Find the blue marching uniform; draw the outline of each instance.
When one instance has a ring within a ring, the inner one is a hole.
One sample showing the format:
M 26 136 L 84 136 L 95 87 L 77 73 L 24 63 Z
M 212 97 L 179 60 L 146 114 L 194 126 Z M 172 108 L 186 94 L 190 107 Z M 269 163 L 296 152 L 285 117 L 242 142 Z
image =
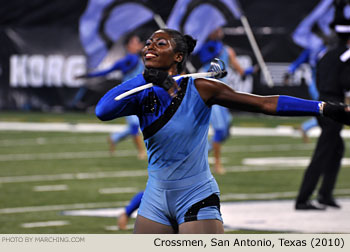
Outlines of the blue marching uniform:
M 175 229 L 179 224 L 188 221 L 207 219 L 217 219 L 222 221 L 220 210 L 219 195 L 219 188 L 209 169 L 208 158 L 208 133 L 211 108 L 206 105 L 200 96 L 195 86 L 193 78 L 182 78 L 177 81 L 181 89 L 176 98 L 171 98 L 165 90 L 157 86 L 147 89 L 118 101 L 114 101 L 114 97 L 129 90 L 147 83 L 141 74 L 111 90 L 99 101 L 96 109 L 96 115 L 102 120 L 109 120 L 119 117 L 134 114 L 138 115 L 148 155 L 148 180 L 138 214 L 153 221 L 167 225 L 172 225 Z

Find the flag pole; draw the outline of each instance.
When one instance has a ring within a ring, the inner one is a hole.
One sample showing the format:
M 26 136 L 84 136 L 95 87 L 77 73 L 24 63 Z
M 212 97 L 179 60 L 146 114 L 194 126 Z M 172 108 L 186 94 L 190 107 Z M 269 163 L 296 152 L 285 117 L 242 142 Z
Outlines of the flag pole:
M 272 78 L 269 71 L 263 58 L 260 50 L 258 46 L 251 28 L 249 24 L 248 20 L 244 14 L 242 9 L 238 0 L 236 1 L 238 8 L 239 8 L 241 13 L 240 18 L 242 24 L 246 34 L 250 43 L 259 66 L 260 67 L 265 78 L 266 82 L 269 87 L 273 87 L 274 85 Z
M 164 21 L 160 15 L 155 13 L 154 12 L 153 18 L 159 27 L 160 28 L 166 28 L 166 25 Z
M 269 87 L 273 87 L 274 85 L 272 78 L 265 63 L 261 53 L 254 37 L 247 19 L 243 14 L 241 17 L 241 21 L 245 30 L 246 33 L 249 41 L 251 45 L 256 58 L 264 76 L 267 83 Z

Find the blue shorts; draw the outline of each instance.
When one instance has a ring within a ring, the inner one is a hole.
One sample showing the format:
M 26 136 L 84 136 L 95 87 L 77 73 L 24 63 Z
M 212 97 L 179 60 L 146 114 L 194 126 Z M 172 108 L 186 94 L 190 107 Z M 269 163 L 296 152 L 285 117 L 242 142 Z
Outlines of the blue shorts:
M 200 183 L 192 184 L 188 183 L 185 186 L 178 188 L 178 184 L 186 184 L 186 181 L 177 182 L 175 186 L 155 182 L 149 178 L 146 189 L 144 193 L 140 207 L 138 211 L 138 215 L 162 224 L 173 226 L 179 225 L 186 221 L 210 219 L 216 219 L 222 221 L 220 210 L 219 195 L 219 189 L 215 179 L 213 177 L 203 180 L 196 180 Z M 189 209 L 192 209 L 195 204 L 207 198 L 212 198 L 214 195 L 218 200 L 217 205 L 211 203 L 211 206 L 203 207 L 199 207 L 199 208 L 194 219 L 188 218 L 189 214 Z

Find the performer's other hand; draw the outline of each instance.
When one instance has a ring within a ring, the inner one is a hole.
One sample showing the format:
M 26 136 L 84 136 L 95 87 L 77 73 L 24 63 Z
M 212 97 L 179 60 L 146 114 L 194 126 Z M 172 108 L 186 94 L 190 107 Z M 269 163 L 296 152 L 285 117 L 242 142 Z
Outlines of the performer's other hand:
M 338 122 L 343 124 L 350 125 L 350 105 L 342 103 L 330 102 L 325 102 L 324 104 L 323 111 L 323 115 L 326 117 L 328 117 Z

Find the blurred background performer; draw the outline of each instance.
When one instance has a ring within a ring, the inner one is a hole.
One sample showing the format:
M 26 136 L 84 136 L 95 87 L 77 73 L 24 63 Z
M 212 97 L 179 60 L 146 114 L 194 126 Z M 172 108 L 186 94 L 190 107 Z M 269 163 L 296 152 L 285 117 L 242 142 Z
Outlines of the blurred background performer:
M 79 22 L 79 35 L 80 41 L 86 56 L 86 66 L 87 72 L 96 72 L 110 67 L 116 60 L 123 57 L 122 50 L 123 52 L 122 43 L 127 35 L 137 30 L 139 36 L 143 36 L 148 31 L 143 27 L 154 19 L 155 14 L 152 8 L 147 1 L 141 1 L 107 0 L 102 1 L 98 0 L 89 0 L 86 8 L 84 12 L 80 17 Z M 70 105 L 71 108 L 80 110 L 88 105 L 95 106 L 99 97 L 112 86 L 114 86 L 114 81 L 101 81 L 97 78 L 90 79 L 84 83 L 84 87 L 80 88 Z M 116 72 L 102 79 L 109 79 L 113 77 L 119 82 L 121 81 L 120 74 Z
M 132 197 L 132 198 L 127 206 L 126 205 L 124 211 L 118 218 L 117 225 L 120 230 L 125 230 L 127 229 L 127 225 L 131 215 L 132 215 L 134 211 L 136 211 L 139 207 L 141 203 L 142 197 L 144 192 L 142 191 L 140 191 Z
M 122 81 L 124 82 L 131 78 L 135 77 L 138 74 L 142 73 L 144 66 L 142 60 L 140 56 L 140 52 L 144 45 L 139 36 L 131 32 L 127 37 L 124 42 L 125 52 L 126 50 L 126 56 L 121 59 L 117 61 L 111 66 L 109 68 L 79 76 L 76 78 L 90 78 L 104 76 L 114 71 L 120 70 L 123 74 L 123 78 Z M 120 141 L 130 136 L 132 137 L 138 152 L 138 159 L 145 159 L 146 155 L 144 145 L 140 134 L 139 127 L 139 122 L 137 116 L 132 115 L 126 117 L 126 121 L 128 126 L 126 130 L 120 132 L 116 132 L 112 133 L 108 138 L 108 142 L 110 147 L 110 152 L 113 153 L 115 149 L 115 145 Z
M 103 76 L 118 70 L 122 71 L 123 75 L 122 82 L 132 78 L 143 71 L 143 64 L 139 54 L 143 44 L 140 38 L 145 31 L 140 28 L 155 18 L 156 15 L 146 1 L 136 1 L 132 2 L 113 0 L 100 1 L 96 0 L 91 0 L 86 10 L 80 19 L 80 24 L 79 29 L 81 42 L 86 52 L 88 74 L 80 77 L 85 77 L 89 78 Z M 110 152 L 113 153 L 117 143 L 129 136 L 132 136 L 134 142 L 138 152 L 138 159 L 145 159 L 146 155 L 144 145 L 140 135 L 138 117 L 129 115 L 126 119 L 128 127 L 125 131 L 112 133 L 108 139 Z M 108 59 L 113 52 L 114 46 L 124 38 L 124 45 L 126 53 L 125 57 L 117 61 L 106 69 L 98 70 Z M 80 99 L 85 91 L 84 87 L 76 94 L 75 103 Z
M 299 56 L 289 67 L 287 72 L 284 77 L 284 81 L 287 86 L 290 82 L 295 72 L 301 65 L 305 63 L 309 65 L 311 69 L 311 78 L 306 83 L 308 86 L 309 96 L 314 100 L 318 100 L 319 96 L 316 84 L 316 65 L 319 59 L 325 52 L 326 48 L 334 43 L 334 35 L 329 26 L 334 17 L 334 13 L 333 0 L 322 0 L 302 22 L 298 26 L 292 35 L 293 41 L 304 49 Z M 309 142 L 307 132 L 318 125 L 316 118 L 312 118 L 302 123 L 300 127 L 304 142 Z
M 210 63 L 214 58 L 218 58 L 222 60 L 227 68 L 231 67 L 240 75 L 242 79 L 254 72 L 254 68 L 250 67 L 244 70 L 239 63 L 233 48 L 223 43 L 224 33 L 222 27 L 218 27 L 209 35 L 207 40 L 199 50 L 197 54 L 198 54 L 202 66 L 199 70 L 199 72 L 204 72 L 208 71 L 210 67 Z M 230 127 L 232 120 L 232 116 L 228 108 L 217 105 L 213 105 L 211 114 L 210 123 L 213 129 L 213 136 L 210 143 L 209 150 L 213 150 L 214 156 L 214 172 L 218 174 L 224 174 L 225 170 L 222 164 L 221 157 L 221 149 L 223 142 L 230 136 Z M 228 83 L 227 77 L 223 77 L 221 81 Z
M 318 210 L 328 206 L 340 209 L 340 205 L 334 200 L 333 192 L 341 165 L 341 160 L 343 156 L 345 147 L 343 140 L 340 134 L 344 125 L 327 118 L 318 116 L 317 120 L 322 130 L 316 146 L 311 162 L 307 168 L 296 201 L 295 208 L 298 210 Z M 317 76 L 316 80 L 321 100 L 332 102 L 340 103 L 344 102 L 345 96 L 345 92 L 350 90 L 350 0 L 340 0 L 334 2 L 336 10 L 334 21 L 330 24 L 339 38 L 338 45 L 334 48 L 329 50 L 320 60 L 317 66 Z M 323 182 L 318 190 L 317 200 L 323 207 L 318 207 L 311 203 L 310 199 L 321 177 Z

